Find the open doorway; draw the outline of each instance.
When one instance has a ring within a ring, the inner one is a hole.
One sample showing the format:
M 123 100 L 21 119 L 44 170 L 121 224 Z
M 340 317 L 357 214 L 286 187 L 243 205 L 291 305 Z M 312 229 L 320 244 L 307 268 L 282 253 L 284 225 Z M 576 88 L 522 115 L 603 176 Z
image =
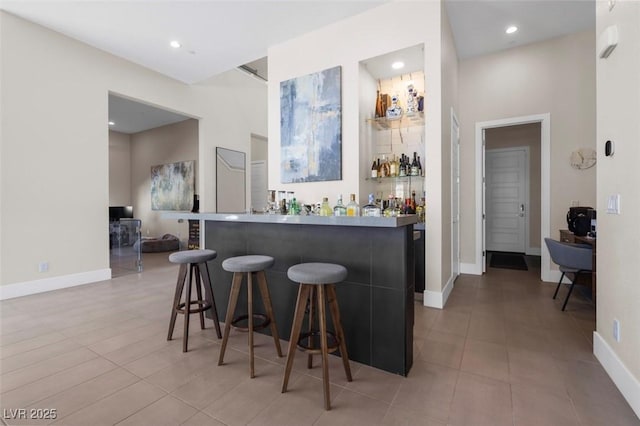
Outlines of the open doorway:
M 541 122 L 523 124 L 485 129 L 485 210 L 486 222 L 485 237 L 486 261 L 489 268 L 517 269 L 526 270 L 531 267 L 539 268 L 541 248 L 540 239 L 540 209 L 541 195 L 540 191 L 541 153 Z
M 478 212 L 476 226 L 477 265 L 482 272 L 487 272 L 487 265 L 491 263 L 490 250 L 506 254 L 517 253 L 527 268 L 527 260 L 536 267 L 540 265 L 540 277 L 544 280 L 550 273 L 550 262 L 547 251 L 541 250 L 540 242 L 549 234 L 550 198 L 550 114 L 542 114 L 533 116 L 517 117 L 488 122 L 476 123 L 476 204 Z
M 189 225 L 160 219 L 160 210 L 152 206 L 152 186 L 151 167 L 182 163 L 197 165 L 199 138 L 198 120 L 184 115 L 115 94 L 109 94 L 109 205 L 110 263 L 112 278 L 142 271 L 145 254 L 177 250 L 186 245 Z M 197 174 L 194 167 L 191 171 L 194 188 L 197 192 Z M 193 202 L 192 194 L 188 206 L 179 210 L 190 210 Z

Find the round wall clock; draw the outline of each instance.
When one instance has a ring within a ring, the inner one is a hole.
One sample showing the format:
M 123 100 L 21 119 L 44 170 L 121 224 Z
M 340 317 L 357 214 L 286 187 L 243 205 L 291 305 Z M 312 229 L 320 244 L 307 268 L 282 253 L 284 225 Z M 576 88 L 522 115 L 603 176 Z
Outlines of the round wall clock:
M 576 150 L 571 153 L 570 162 L 571 166 L 575 169 L 580 170 L 584 170 L 593 167 L 596 163 L 596 151 L 590 148 L 581 148 Z

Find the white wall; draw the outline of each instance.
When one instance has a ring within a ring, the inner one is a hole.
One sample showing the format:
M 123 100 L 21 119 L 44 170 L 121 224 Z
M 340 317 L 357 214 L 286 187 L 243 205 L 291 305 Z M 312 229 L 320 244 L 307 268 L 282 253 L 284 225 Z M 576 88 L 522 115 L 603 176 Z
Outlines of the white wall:
M 424 69 L 426 78 L 425 119 L 426 157 L 424 167 L 428 174 L 425 186 L 429 205 L 426 215 L 427 228 L 434 230 L 427 232 L 427 256 L 437 257 L 433 264 L 429 263 L 427 270 L 427 285 L 440 291 L 442 282 L 440 256 L 442 237 L 441 230 L 442 188 L 441 173 L 441 65 L 440 2 L 393 2 L 272 47 L 268 50 L 269 62 L 269 152 L 269 188 L 295 191 L 297 198 L 305 202 L 317 202 L 324 196 L 334 197 L 338 194 L 361 193 L 359 188 L 361 175 L 359 143 L 360 139 L 360 61 L 411 46 L 425 44 L 425 58 Z M 341 181 L 288 184 L 280 184 L 280 82 L 299 76 L 338 66 L 342 66 L 342 151 L 343 177 Z M 410 31 L 406 30 L 408 17 L 412 17 Z
M 640 191 L 638 185 L 640 181 L 640 169 L 638 163 L 640 149 L 640 2 L 618 1 L 610 12 L 606 2 L 598 1 L 596 9 L 597 31 L 599 35 L 608 25 L 617 24 L 621 41 L 609 58 L 597 60 L 597 141 L 598 163 L 597 190 L 598 225 L 597 268 L 597 332 L 594 338 L 594 351 L 640 418 L 640 285 L 638 269 L 640 262 Z M 609 194 L 621 194 L 621 215 L 605 214 Z M 619 319 L 621 326 L 621 340 L 617 343 L 612 336 L 612 324 L 614 319 Z M 604 157 L 604 145 L 607 140 L 615 141 L 615 153 L 613 157 Z
M 458 90 L 459 80 L 459 63 L 451 29 L 445 7 L 441 11 L 441 28 L 442 38 L 441 63 L 442 73 L 441 125 L 440 154 L 442 164 L 439 175 L 434 177 L 430 169 L 427 169 L 427 182 L 439 178 L 441 211 L 434 214 L 439 214 L 440 227 L 436 228 L 430 226 L 427 220 L 427 239 L 435 238 L 440 241 L 439 248 L 431 249 L 427 245 L 426 259 L 427 271 L 433 266 L 433 261 L 439 257 L 439 261 L 442 266 L 441 276 L 435 283 L 442 283 L 443 288 L 456 277 L 452 277 L 451 240 L 452 219 L 451 208 L 451 109 L 458 113 L 459 94 Z M 427 211 L 432 210 L 433 194 L 427 190 Z M 427 282 L 427 291 L 439 291 L 440 285 L 431 285 Z M 443 304 L 445 304 L 449 293 L 444 294 Z M 425 296 L 425 304 L 430 299 Z M 428 235 L 436 232 L 436 236 Z M 452 287 L 448 287 L 449 292 Z
M 592 30 L 460 62 L 459 78 L 461 138 L 461 204 L 461 262 L 466 263 L 475 263 L 475 218 L 478 213 L 475 209 L 475 123 L 512 117 L 549 113 L 551 118 L 551 182 L 562 182 L 562 185 L 551 184 L 550 235 L 555 236 L 559 229 L 567 228 L 565 217 L 572 200 L 578 200 L 583 205 L 595 205 L 596 167 L 586 170 L 574 170 L 569 163 L 571 151 L 583 147 L 595 148 L 595 125 L 596 109 L 595 80 L 595 38 Z
M 188 239 L 188 222 L 179 223 L 174 220 L 161 219 L 161 211 L 155 211 L 151 209 L 151 188 L 150 171 L 152 166 L 178 162 L 195 160 L 196 179 L 195 192 L 199 193 L 199 184 L 198 173 L 199 169 L 198 154 L 198 120 L 190 119 L 181 122 L 160 127 L 137 133 L 131 135 L 131 182 L 130 182 L 134 212 L 135 217 L 142 220 L 142 236 L 160 237 L 167 233 L 175 235 L 184 242 Z
M 186 85 L 4 12 L 0 12 L 0 38 L 2 42 L 0 70 L 2 136 L 1 183 L 2 207 L 0 253 L 2 264 L 0 283 L 20 286 L 26 283 L 46 287 L 42 280 L 73 276 L 76 284 L 109 276 L 108 235 L 109 176 L 108 163 L 108 95 L 110 91 L 200 119 L 198 159 L 202 211 L 212 210 L 215 202 L 215 145 L 249 152 L 251 133 L 266 134 L 266 92 L 264 84 L 237 71 L 231 71 L 203 85 Z M 38 273 L 38 262 L 49 261 L 49 272 Z M 73 212 L 73 233 L 67 225 L 70 219 L 69 211 Z
M 131 138 L 129 134 L 122 133 L 109 130 L 109 206 L 128 206 L 132 205 L 131 188 Z

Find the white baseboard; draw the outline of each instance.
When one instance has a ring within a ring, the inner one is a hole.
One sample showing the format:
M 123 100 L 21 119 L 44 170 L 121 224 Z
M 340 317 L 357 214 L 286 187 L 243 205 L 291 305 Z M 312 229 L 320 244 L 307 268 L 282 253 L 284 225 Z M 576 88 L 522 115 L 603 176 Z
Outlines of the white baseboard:
M 482 266 L 474 263 L 460 263 L 460 273 L 466 274 L 477 275 L 482 275 Z
M 619 358 L 613 349 L 602 337 L 597 331 L 594 331 L 593 348 L 594 354 L 637 416 L 640 417 L 640 381 L 633 375 Z
M 452 276 L 448 281 L 444 288 L 442 292 L 438 292 L 427 290 L 424 291 L 423 296 L 423 305 L 427 307 L 437 308 L 440 309 L 444 308 L 454 286 L 454 282 L 456 277 Z
M 0 286 L 0 300 L 4 300 L 24 296 L 60 289 L 82 285 L 111 279 L 111 268 L 91 271 L 67 275 L 48 278 Z

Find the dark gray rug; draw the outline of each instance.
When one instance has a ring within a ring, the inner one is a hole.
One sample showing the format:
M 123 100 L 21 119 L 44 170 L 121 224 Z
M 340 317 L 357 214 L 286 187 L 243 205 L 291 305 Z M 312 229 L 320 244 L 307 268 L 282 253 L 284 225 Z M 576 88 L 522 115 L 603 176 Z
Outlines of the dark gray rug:
M 493 268 L 511 269 L 518 270 L 528 270 L 528 268 L 523 254 L 517 253 L 492 252 L 490 256 L 490 262 L 489 266 Z

